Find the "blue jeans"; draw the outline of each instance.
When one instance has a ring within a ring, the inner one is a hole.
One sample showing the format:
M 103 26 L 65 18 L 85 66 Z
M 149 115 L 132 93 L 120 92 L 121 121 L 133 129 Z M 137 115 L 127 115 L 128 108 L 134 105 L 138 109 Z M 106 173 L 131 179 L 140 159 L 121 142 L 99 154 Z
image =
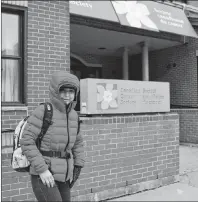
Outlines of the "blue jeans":
M 43 202 L 54 201 L 59 202 L 57 201 L 64 202 L 70 202 L 70 194 L 69 181 L 65 182 L 67 183 L 55 181 L 55 186 L 50 188 L 43 184 L 41 179 L 40 179 L 39 175 L 31 175 L 31 180 L 33 191 L 38 201 L 39 202 Z

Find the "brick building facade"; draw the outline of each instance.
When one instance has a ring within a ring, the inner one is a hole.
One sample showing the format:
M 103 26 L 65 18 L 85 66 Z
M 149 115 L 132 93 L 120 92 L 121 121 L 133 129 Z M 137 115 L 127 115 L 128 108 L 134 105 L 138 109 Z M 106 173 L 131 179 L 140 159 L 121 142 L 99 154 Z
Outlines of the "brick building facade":
M 48 96 L 48 81 L 53 71 L 60 70 L 70 71 L 70 22 L 81 24 L 78 18 L 69 15 L 69 6 L 68 2 L 63 2 L 31 1 L 23 5 L 22 1 L 18 3 L 12 3 L 8 1 L 2 1 L 2 13 L 7 6 L 8 11 L 13 9 L 14 11 L 21 10 L 22 16 L 26 25 L 24 28 L 25 40 L 23 38 L 23 47 L 25 50 L 23 53 L 24 66 L 24 71 L 22 75 L 24 75 L 21 92 L 23 90 L 22 100 L 22 104 L 6 102 L 2 101 L 2 129 L 9 128 L 14 128 L 18 122 L 23 117 L 30 113 L 38 104 L 47 100 Z M 191 38 L 187 38 L 187 43 L 173 47 L 149 52 L 150 79 L 154 81 L 166 81 L 170 82 L 171 92 L 171 105 L 189 107 L 198 107 L 197 60 L 197 39 Z M 122 69 L 121 71 L 122 58 L 113 56 L 99 56 L 91 53 L 86 55 L 78 55 L 86 61 L 102 65 L 102 78 L 113 78 L 122 79 Z M 133 55 L 129 57 L 129 66 L 134 67 L 128 70 L 131 71 L 129 77 L 133 80 L 142 80 L 141 71 L 141 55 Z M 102 26 L 108 29 L 115 29 L 113 25 L 107 23 Z M 93 22 L 86 20 L 86 24 L 92 26 Z M 165 38 L 176 37 L 171 35 L 164 34 Z M 198 30 L 195 24 L 195 30 Z M 176 63 L 175 67 L 171 66 Z M 155 33 L 152 33 L 154 38 Z
M 104 122 L 99 117 L 97 121 L 85 118 L 82 126 L 86 144 L 86 152 L 87 164 L 72 193 L 73 200 L 100 200 L 148 189 L 177 181 L 178 169 L 178 147 L 179 137 L 181 142 L 198 143 L 198 75 L 197 60 L 198 40 L 193 38 L 186 38 L 187 43 L 173 47 L 149 52 L 150 77 L 151 81 L 170 81 L 172 113 L 168 114 L 148 115 L 148 119 L 144 116 L 138 115 L 125 118 L 116 116 L 115 120 L 110 118 Z M 122 58 L 114 56 L 100 56 L 93 53 L 81 54 L 75 53 L 70 45 L 70 24 L 77 24 L 100 27 L 105 29 L 131 33 L 131 29 L 117 27 L 113 24 L 90 19 L 86 19 L 70 15 L 68 1 L 2 1 L 2 13 L 10 13 L 19 16 L 20 44 L 20 54 L 12 57 L 8 54 L 2 54 L 2 60 L 21 60 L 22 71 L 20 75 L 19 90 L 20 98 L 10 100 L 9 96 L 2 101 L 2 131 L 6 129 L 14 129 L 19 121 L 32 112 L 39 103 L 47 101 L 49 78 L 54 71 L 61 70 L 70 71 L 71 53 L 77 54 L 84 61 L 90 64 L 101 65 L 102 78 L 111 79 L 122 79 Z M 34 197 L 28 175 L 13 172 L 10 166 L 10 160 L 12 148 L 12 133 L 2 132 L 2 197 L 2 201 L 33 201 Z M 129 57 L 129 66 L 134 66 L 129 71 L 129 79 L 134 80 L 142 80 L 141 63 L 141 54 L 136 54 Z M 183 40 L 183 37 L 170 34 L 162 33 L 161 38 L 166 39 Z M 126 160 L 135 161 L 134 165 L 127 165 Z M 145 30 L 144 34 L 148 34 L 152 37 L 156 37 L 156 33 L 148 33 Z M 126 162 L 123 167 L 119 167 L 118 161 Z M 131 134 L 135 141 L 126 143 L 130 138 Z M 136 162 L 137 154 L 142 156 L 140 161 Z M 122 159 L 121 155 L 129 155 L 128 159 Z M 126 179 L 130 177 L 135 180 L 131 182 Z M 193 26 L 198 33 L 196 22 Z M 158 136 L 152 131 L 159 131 Z M 145 153 L 140 154 L 142 149 Z M 137 126 L 139 131 L 137 135 Z M 112 190 L 108 192 L 104 190 Z
M 179 167 L 179 120 L 177 114 L 170 113 L 165 115 L 164 114 L 128 116 L 101 117 L 91 118 L 83 118 L 83 124 L 81 125 L 85 142 L 85 150 L 86 162 L 79 179 L 76 183 L 71 193 L 73 201 L 101 201 L 107 199 L 121 196 L 170 184 L 178 181 Z M 15 172 L 10 166 L 11 153 L 6 153 L 2 155 L 2 201 L 34 201 L 35 199 L 31 186 L 30 180 L 30 176 L 27 174 Z

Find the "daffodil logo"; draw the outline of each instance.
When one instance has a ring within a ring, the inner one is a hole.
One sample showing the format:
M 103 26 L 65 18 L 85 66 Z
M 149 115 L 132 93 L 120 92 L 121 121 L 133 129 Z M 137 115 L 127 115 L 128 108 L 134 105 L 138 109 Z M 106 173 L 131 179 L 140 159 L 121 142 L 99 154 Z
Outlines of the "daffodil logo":
M 112 1 L 114 7 L 117 13 L 118 14 L 122 15 L 122 14 L 126 15 L 126 18 L 128 22 L 132 27 L 141 28 L 142 28 L 142 25 L 146 25 L 145 26 L 155 30 L 155 31 L 159 31 L 159 30 L 156 25 L 149 17 L 150 13 L 147 7 L 147 6 L 142 3 L 138 3 L 138 1 Z
M 104 110 L 114 108 L 114 109 L 118 107 L 117 99 L 118 95 L 117 84 L 111 84 L 99 83 L 101 84 L 97 84 L 97 109 L 102 110 L 100 109 Z

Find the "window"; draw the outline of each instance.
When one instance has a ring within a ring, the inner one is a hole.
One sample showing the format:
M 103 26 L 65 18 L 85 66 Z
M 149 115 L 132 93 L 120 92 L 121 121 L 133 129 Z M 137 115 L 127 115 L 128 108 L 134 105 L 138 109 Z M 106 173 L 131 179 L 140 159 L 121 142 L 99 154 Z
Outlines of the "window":
M 2 19 L 2 34 L 1 65 L 1 76 L 2 86 L 1 93 L 2 91 L 1 98 L 3 104 L 24 104 L 24 68 L 25 70 L 24 55 L 25 50 L 24 41 L 25 36 L 24 27 L 24 14 L 25 14 L 24 10 L 18 10 L 10 8 L 10 6 L 7 7 L 3 6 L 1 15 Z

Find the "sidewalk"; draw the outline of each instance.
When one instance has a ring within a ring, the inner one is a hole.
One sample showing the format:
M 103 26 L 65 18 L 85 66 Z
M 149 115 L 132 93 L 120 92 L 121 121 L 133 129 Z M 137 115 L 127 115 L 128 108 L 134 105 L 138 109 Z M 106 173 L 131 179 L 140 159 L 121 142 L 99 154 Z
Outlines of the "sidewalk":
M 197 147 L 192 147 L 188 146 L 180 145 L 180 174 L 186 173 L 189 172 L 198 171 L 198 144 Z
M 198 188 L 198 144 L 197 147 L 181 146 L 180 147 L 180 182 L 187 184 L 191 186 L 196 187 Z
M 161 187 L 154 190 L 151 190 L 127 196 L 109 200 L 107 201 L 198 201 L 198 168 L 198 147 L 193 147 L 181 145 L 180 148 L 180 182 L 166 186 Z
M 198 188 L 192 187 L 186 184 L 179 183 L 175 183 L 168 186 L 164 186 L 157 189 L 143 192 L 128 196 L 115 199 L 108 201 L 197 201 L 198 192 Z

